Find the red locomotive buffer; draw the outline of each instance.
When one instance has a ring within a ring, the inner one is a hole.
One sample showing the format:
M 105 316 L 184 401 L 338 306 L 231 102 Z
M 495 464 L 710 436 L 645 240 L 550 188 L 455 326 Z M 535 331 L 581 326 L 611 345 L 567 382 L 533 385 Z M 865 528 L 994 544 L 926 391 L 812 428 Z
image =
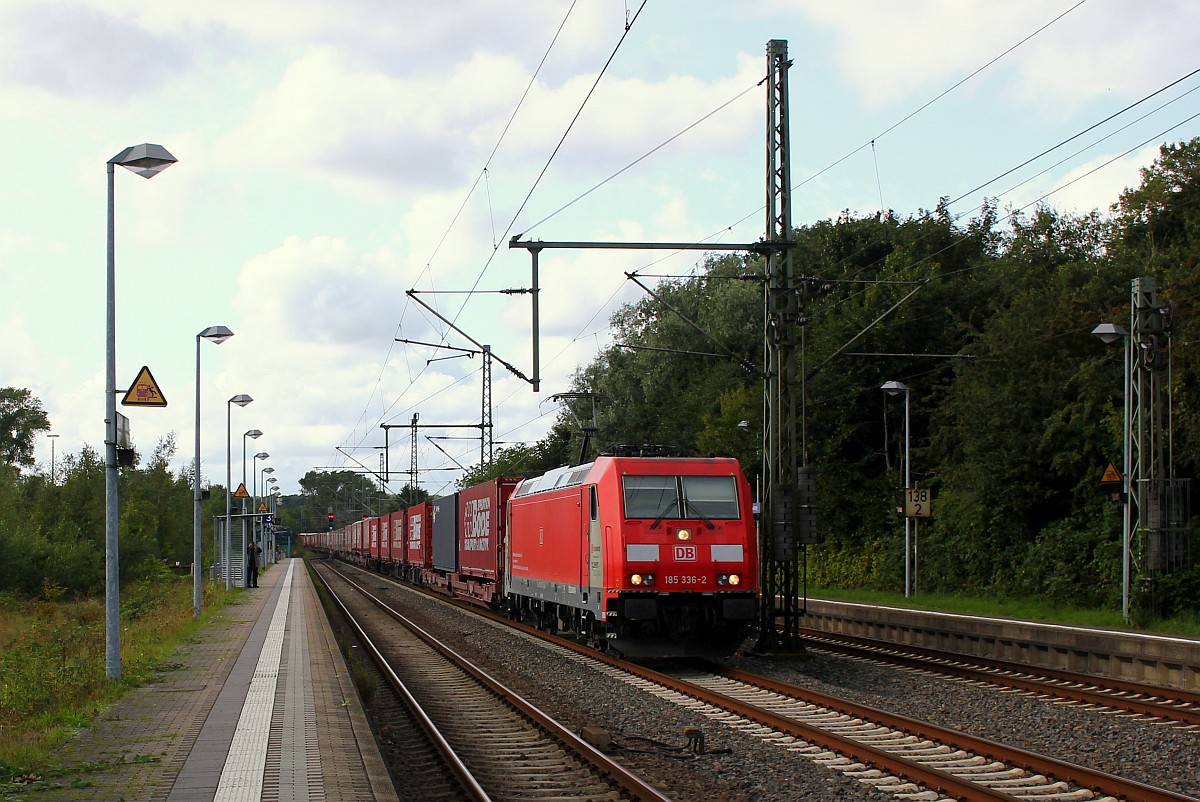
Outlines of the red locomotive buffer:
M 749 486 L 735 459 L 689 459 L 601 456 L 592 464 L 559 469 L 521 483 L 509 502 L 510 517 L 505 566 L 508 603 L 513 614 L 535 619 L 542 626 L 573 631 L 600 646 L 608 645 L 630 656 L 676 656 L 730 653 L 751 634 L 756 621 L 758 596 L 757 538 Z

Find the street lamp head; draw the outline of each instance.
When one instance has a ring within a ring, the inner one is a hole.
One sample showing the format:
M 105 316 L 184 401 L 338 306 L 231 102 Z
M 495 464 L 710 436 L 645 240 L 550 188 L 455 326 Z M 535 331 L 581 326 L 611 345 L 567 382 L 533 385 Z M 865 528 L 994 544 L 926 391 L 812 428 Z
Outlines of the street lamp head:
M 263 469 L 262 470 L 263 473 L 272 473 L 276 470 L 272 467 L 267 467 Z
M 901 382 L 892 380 L 885 383 L 879 388 L 888 394 L 894 396 L 902 392 L 907 393 L 909 390 L 908 386 Z
M 1091 333 L 1107 344 L 1111 344 L 1127 336 L 1128 332 L 1121 326 L 1111 323 L 1101 323 L 1094 328 Z
M 236 404 L 243 407 L 252 402 L 253 401 L 252 397 L 246 394 L 238 394 L 229 399 L 228 403 Z
M 162 145 L 145 143 L 140 145 L 129 147 L 125 149 L 110 160 L 108 164 L 118 164 L 148 179 L 159 173 L 177 161 Z
M 219 345 L 233 336 L 233 332 L 225 326 L 209 326 L 197 335 L 199 338 L 208 340 Z
M 249 437 L 253 439 L 257 439 L 259 437 L 263 434 L 261 430 L 255 429 L 251 429 L 244 433 L 244 437 Z
M 265 452 L 260 452 L 253 457 L 257 460 L 265 459 L 269 458 L 269 454 Z

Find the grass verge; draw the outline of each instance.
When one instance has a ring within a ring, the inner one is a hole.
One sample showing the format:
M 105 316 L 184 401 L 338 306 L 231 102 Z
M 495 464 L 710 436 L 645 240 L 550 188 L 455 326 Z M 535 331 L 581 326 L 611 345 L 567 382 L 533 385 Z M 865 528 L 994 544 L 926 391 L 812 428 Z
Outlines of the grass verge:
M 158 579 L 124 586 L 121 593 L 121 679 L 109 680 L 106 675 L 105 599 L 67 600 L 53 587 L 44 588 L 40 598 L 32 600 L 0 595 L 0 782 L 20 781 L 30 775 L 54 774 L 54 753 L 80 728 L 88 726 L 128 690 L 150 682 L 161 673 L 176 668 L 168 659 L 176 647 L 192 638 L 215 611 L 233 599 L 235 594 L 205 584 L 203 617 L 194 619 L 192 578 L 166 575 Z

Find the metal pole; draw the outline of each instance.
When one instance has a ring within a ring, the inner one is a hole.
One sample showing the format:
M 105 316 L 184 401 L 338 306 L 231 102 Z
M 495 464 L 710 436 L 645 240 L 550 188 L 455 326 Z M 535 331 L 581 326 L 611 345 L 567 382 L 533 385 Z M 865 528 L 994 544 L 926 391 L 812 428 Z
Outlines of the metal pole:
M 201 497 L 200 474 L 201 449 L 200 432 L 201 409 L 200 368 L 201 350 L 200 352 L 201 336 L 199 332 L 196 336 L 195 410 L 194 444 L 195 448 L 193 483 L 194 496 L 193 523 L 193 616 L 200 617 L 202 605 L 201 566 L 202 561 L 201 548 Z
M 1128 624 L 1131 620 L 1130 603 L 1132 532 L 1132 494 L 1134 490 L 1134 478 L 1132 474 L 1132 408 L 1134 401 L 1132 382 L 1133 338 L 1136 312 L 1132 303 L 1130 326 L 1124 337 L 1124 379 L 1123 438 L 1123 487 L 1124 493 L 1122 501 L 1122 614 L 1124 622 Z
M 910 391 L 907 387 L 905 393 L 905 458 L 904 481 L 906 494 L 905 501 L 907 501 L 907 492 L 910 486 Z M 911 519 L 907 516 L 907 508 L 905 514 L 905 598 L 911 595 L 912 581 Z
M 247 543 L 246 534 L 246 500 L 243 496 L 241 500 L 241 514 L 240 518 L 241 532 L 241 550 L 238 559 L 242 560 L 242 588 L 247 587 L 247 575 L 245 561 L 245 551 Z M 246 482 L 246 436 L 244 433 L 243 438 L 243 454 L 242 469 L 243 473 L 241 483 L 243 489 Z
M 231 484 L 231 416 L 232 398 L 227 403 L 227 469 L 225 531 L 222 539 L 223 555 L 222 559 L 225 582 L 225 588 L 228 592 L 232 588 L 230 572 L 231 560 L 230 552 L 231 542 L 232 491 Z
M 119 591 L 117 449 L 115 354 L 115 279 L 114 164 L 110 161 L 107 165 L 107 262 L 106 343 L 105 438 L 105 483 L 106 659 L 106 676 L 113 679 L 121 676 L 120 650 L 120 612 Z
M 252 471 L 252 480 L 253 488 L 251 492 L 251 501 L 250 506 L 251 520 L 250 535 L 252 540 L 257 543 L 258 541 L 258 525 L 257 521 L 258 515 L 258 476 L 259 472 L 257 466 L 258 456 L 255 454 Z
M 481 468 L 492 464 L 494 457 L 493 425 L 492 404 L 492 386 L 491 345 L 483 345 L 482 350 L 482 374 L 481 379 L 482 389 L 481 412 L 481 443 L 480 462 Z
M 538 392 L 540 388 L 540 304 L 539 299 L 540 293 L 538 271 L 538 261 L 540 248 L 530 248 L 532 260 L 532 281 L 531 285 L 532 303 L 532 357 L 533 361 L 531 385 L 534 392 Z

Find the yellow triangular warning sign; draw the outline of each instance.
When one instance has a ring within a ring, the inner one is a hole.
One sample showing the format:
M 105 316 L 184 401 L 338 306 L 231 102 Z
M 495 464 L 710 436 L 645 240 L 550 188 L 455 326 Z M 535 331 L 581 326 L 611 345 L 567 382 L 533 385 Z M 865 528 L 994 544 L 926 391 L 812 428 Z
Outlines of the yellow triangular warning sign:
M 122 399 L 121 404 L 128 406 L 142 406 L 163 407 L 167 406 L 167 402 L 147 366 L 143 366 L 131 386 Z
M 250 495 L 245 487 L 244 483 L 240 483 L 237 489 L 233 495 L 234 498 L 250 498 Z
M 260 503 L 258 507 L 258 512 L 266 512 L 267 510 L 265 503 Z
M 1100 484 L 1120 484 L 1122 481 L 1122 476 L 1113 463 L 1110 462 L 1105 470 Z

